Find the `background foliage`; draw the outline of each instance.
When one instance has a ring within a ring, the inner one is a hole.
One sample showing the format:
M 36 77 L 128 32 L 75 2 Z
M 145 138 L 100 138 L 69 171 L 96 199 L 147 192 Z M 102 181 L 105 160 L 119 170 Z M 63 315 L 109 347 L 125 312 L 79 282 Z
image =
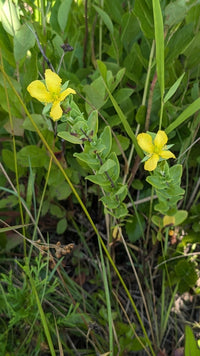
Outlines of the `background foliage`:
M 200 151 L 199 140 L 199 78 L 200 2 L 196 0 L 151 0 L 114 1 L 92 0 L 20 1 L 0 0 L 0 140 L 1 144 L 0 175 L 1 256 L 0 348 L 5 355 L 147 355 L 170 355 L 178 350 L 183 353 L 185 332 L 185 355 L 189 355 L 190 344 L 195 352 L 199 352 L 192 330 L 186 325 L 195 326 L 194 330 L 197 340 L 199 329 L 199 215 L 200 211 L 199 192 Z M 52 69 L 78 93 L 73 98 L 69 97 L 63 104 L 64 116 L 56 125 L 50 120 L 41 103 L 30 97 L 26 87 L 35 79 L 43 80 L 46 67 Z M 160 129 L 165 130 L 176 158 L 175 163 L 171 161 L 170 177 L 147 175 L 140 160 L 143 154 L 136 140 L 137 133 L 148 131 L 156 133 Z M 163 215 L 172 213 L 176 214 L 173 224 L 163 223 Z M 160 204 L 164 192 L 168 195 L 168 207 Z M 101 159 L 93 158 L 94 145 Z M 78 137 L 70 135 L 71 129 L 78 133 Z

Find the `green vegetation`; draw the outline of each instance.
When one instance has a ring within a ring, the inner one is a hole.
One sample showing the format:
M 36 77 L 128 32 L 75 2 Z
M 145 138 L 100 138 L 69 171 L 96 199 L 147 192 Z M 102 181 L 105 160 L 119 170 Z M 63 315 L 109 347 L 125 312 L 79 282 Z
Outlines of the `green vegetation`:
M 0 0 L 0 139 L 1 143 L 0 180 L 0 354 L 8 356 L 43 355 L 96 355 L 113 356 L 136 355 L 142 356 L 199 355 L 200 349 L 198 305 L 200 293 L 199 283 L 200 205 L 200 148 L 199 143 L 200 121 L 200 100 L 199 96 L 200 62 L 199 48 L 200 34 L 200 2 L 196 0 L 26 0 Z

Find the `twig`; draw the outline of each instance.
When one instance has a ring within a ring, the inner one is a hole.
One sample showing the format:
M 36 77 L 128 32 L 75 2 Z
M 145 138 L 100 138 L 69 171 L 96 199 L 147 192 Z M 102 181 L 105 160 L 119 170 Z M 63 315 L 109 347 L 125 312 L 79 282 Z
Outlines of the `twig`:
M 55 72 L 55 70 L 53 66 L 50 61 L 45 54 L 43 49 L 41 45 L 38 37 L 36 31 L 31 28 L 31 26 L 29 26 L 26 22 L 26 24 L 31 31 L 34 35 L 39 48 L 41 53 L 43 57 L 47 63 L 48 67 L 54 72 Z

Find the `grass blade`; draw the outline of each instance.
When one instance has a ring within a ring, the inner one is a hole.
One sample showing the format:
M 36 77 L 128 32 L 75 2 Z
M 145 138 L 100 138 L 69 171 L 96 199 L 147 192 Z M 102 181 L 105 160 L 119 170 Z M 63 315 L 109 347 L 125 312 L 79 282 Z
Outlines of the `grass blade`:
M 144 156 L 143 153 L 138 144 L 137 141 L 136 137 L 131 128 L 125 116 L 122 111 L 117 102 L 112 95 L 110 91 L 106 82 L 106 69 L 102 62 L 98 60 L 97 62 L 99 70 L 103 79 L 104 83 L 105 86 L 111 101 L 122 123 L 126 132 L 131 139 L 133 143 L 137 153 L 140 157 L 141 158 L 145 157 Z
M 158 80 L 160 87 L 161 95 L 161 99 L 163 98 L 164 94 L 165 83 L 164 74 L 164 36 L 163 21 L 161 9 L 159 0 L 153 0 L 153 10 L 154 22 L 155 32 L 156 52 L 156 64 Z
M 198 98 L 181 113 L 176 120 L 169 125 L 165 131 L 167 135 L 179 126 L 184 122 L 191 116 L 200 109 L 200 98 Z

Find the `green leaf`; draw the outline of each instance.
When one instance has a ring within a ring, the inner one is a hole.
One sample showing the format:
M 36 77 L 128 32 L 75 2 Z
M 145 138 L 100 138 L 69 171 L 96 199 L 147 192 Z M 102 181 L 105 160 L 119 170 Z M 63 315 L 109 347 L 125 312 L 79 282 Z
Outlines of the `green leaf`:
M 14 55 L 16 62 L 18 62 L 27 55 L 27 51 L 35 45 L 35 37 L 31 30 L 30 30 L 25 24 L 21 26 L 19 30 L 15 32 L 14 39 Z
M 20 29 L 21 26 L 17 12 L 17 6 L 10 0 L 6 0 L 3 5 L 1 2 L 0 9 L 0 19 L 4 28 L 6 32 L 13 36 L 14 36 L 16 31 Z
M 79 138 L 79 134 L 78 137 L 74 135 L 73 135 L 67 131 L 62 131 L 58 133 L 57 136 L 65 140 L 66 141 L 67 141 L 74 144 L 82 144 L 82 140 Z
M 159 217 L 161 216 L 154 215 L 153 214 L 152 219 L 153 224 L 154 224 L 159 227 L 160 230 L 163 226 L 163 218 Z
M 37 126 L 41 131 L 44 130 L 53 130 L 51 120 L 46 119 L 45 117 L 39 114 L 32 114 L 32 117 Z M 29 131 L 36 132 L 36 130 L 34 126 L 32 124 L 29 117 L 26 117 L 23 123 L 23 128 Z
M 66 218 L 62 218 L 64 219 L 59 220 L 57 224 L 56 230 L 57 234 L 63 234 L 67 228 L 67 224 L 68 226 Z
M 105 82 L 107 81 L 107 68 L 105 64 L 101 61 L 98 61 L 98 67 L 102 77 Z
M 100 16 L 108 29 L 113 36 L 113 34 L 114 30 L 112 22 L 108 14 L 103 10 L 99 7 L 95 5 L 93 5 L 93 6 Z
M 165 130 L 165 131 L 167 135 L 178 127 L 184 122 L 191 116 L 200 109 L 200 98 L 198 98 L 183 111 L 174 122 L 171 123 Z
M 128 135 L 132 140 L 136 150 L 138 154 L 142 159 L 144 155 L 142 151 L 137 142 L 137 140 L 126 118 L 118 104 L 112 95 L 105 81 L 104 80 L 104 84 L 109 95 L 111 101 L 116 111 L 119 116 L 124 127 Z M 102 62 L 98 60 L 97 63 L 102 76 L 103 77 L 101 70 L 101 64 Z
M 187 69 L 191 69 L 196 67 L 197 66 L 198 66 L 200 59 L 200 54 L 198 50 L 197 50 L 199 42 L 200 42 L 200 32 L 198 31 L 197 33 L 193 34 L 193 40 L 192 40 L 184 51 L 184 55 L 186 56 L 186 65 Z
M 114 198 L 114 200 L 112 196 L 104 196 L 100 199 L 99 200 L 103 202 L 104 206 L 108 209 L 114 209 L 118 207 L 119 206 L 119 202 Z
M 196 243 L 200 244 L 200 236 L 199 232 L 195 232 L 190 230 L 188 234 L 183 237 L 179 245 L 180 246 L 185 246 L 189 243 L 192 244 Z
M 101 166 L 98 172 L 98 174 L 102 174 L 104 173 L 116 165 L 116 162 L 110 159 L 107 159 L 105 163 Z
M 129 88 L 121 88 L 123 89 L 119 89 L 114 95 L 115 100 L 120 104 L 127 100 L 127 98 L 128 98 L 133 94 L 134 90 Z
M 121 68 L 117 73 L 115 79 L 115 81 L 112 86 L 112 90 L 114 90 L 118 85 L 121 81 L 124 76 L 126 70 L 125 68 Z
M 15 120 L 13 120 L 13 124 L 11 128 L 10 121 L 7 121 L 5 125 L 4 126 L 5 130 L 12 135 L 14 133 L 15 136 L 19 136 L 23 137 L 24 136 L 24 132 L 23 123 L 24 120 L 20 118 L 15 118 Z
M 138 214 L 140 221 L 141 222 L 139 222 L 137 217 L 134 215 L 129 222 L 127 222 L 125 226 L 126 230 L 126 232 L 130 241 L 130 242 L 134 243 L 135 242 L 143 235 L 143 231 L 145 227 L 145 222 L 144 217 L 140 214 Z
M 192 287 L 194 287 L 198 277 L 197 276 L 196 268 L 194 263 L 186 260 L 182 260 L 178 262 L 175 267 L 175 271 L 176 275 L 179 280 L 179 291 L 181 294 L 187 291 Z
M 130 51 L 129 51 L 127 56 L 126 56 L 124 61 L 123 64 L 125 66 L 126 70 L 126 77 L 134 81 L 138 84 L 139 84 L 140 79 L 141 79 L 143 67 L 143 62 L 142 64 L 140 58 L 141 49 L 139 45 L 135 42 L 132 46 Z
M 114 209 L 113 213 L 110 213 L 109 211 L 109 213 L 117 219 L 121 219 L 127 216 L 128 214 L 128 210 L 126 206 L 127 205 L 123 203 L 121 204 L 115 209 Z
M 113 137 L 112 140 L 112 146 L 111 151 L 116 153 L 116 155 L 120 155 L 122 154 L 117 141 L 120 141 L 119 142 L 119 144 L 120 144 L 123 151 L 127 150 L 130 144 L 130 142 L 129 138 L 126 137 L 121 135 L 116 135 L 117 140 Z
M 190 23 L 181 28 L 177 31 L 174 34 L 170 40 L 167 47 L 168 51 L 166 58 L 166 66 L 170 64 L 172 64 L 173 60 L 182 54 L 193 41 L 194 35 L 193 29 L 193 25 Z
M 103 83 L 103 79 L 104 78 L 100 77 L 96 79 L 89 85 L 85 85 L 83 89 L 86 94 L 86 98 L 88 102 L 98 110 L 106 103 L 107 99 L 108 98 L 105 98 L 106 91 Z M 86 103 L 86 109 L 89 114 L 91 111 L 91 105 L 90 105 Z
M 62 2 L 60 6 L 59 5 L 58 14 L 58 22 L 62 31 L 64 32 L 65 28 L 67 24 L 68 18 L 69 15 L 72 2 L 72 0 L 66 0 L 68 1 L 62 0 Z
M 13 195 L 10 195 L 8 196 L 4 199 L 1 198 L 0 203 L 0 209 L 4 209 L 9 210 L 13 208 L 14 206 L 18 205 L 19 201 L 17 197 Z
M 154 20 L 155 32 L 156 52 L 156 64 L 158 80 L 160 87 L 161 94 L 161 98 L 163 98 L 165 86 L 164 69 L 164 35 L 163 20 L 162 13 L 160 5 L 160 0 L 154 0 L 152 1 L 153 5 L 153 12 Z
M 186 15 L 187 7 L 186 0 L 177 0 L 173 2 L 168 4 L 165 9 L 165 24 L 169 26 L 170 27 L 174 26 L 176 24 L 180 23 L 184 19 Z
M 100 165 L 100 164 L 99 160 L 95 157 L 94 156 L 94 155 L 87 153 L 83 152 L 81 153 L 76 153 L 75 152 L 74 157 L 78 158 L 78 160 L 80 160 L 88 165 L 91 169 L 98 170 Z
M 4 29 L 2 25 L 2 23 L 0 23 L 0 46 L 2 53 L 3 58 L 13 67 L 15 67 L 16 64 L 15 63 L 13 52 L 13 48 L 12 47 L 10 38 L 8 34 Z
M 114 193 L 118 201 L 118 202 L 122 202 L 125 198 L 128 192 L 128 190 L 127 185 L 123 184 L 125 185 L 121 185 L 119 189 Z
M 134 8 L 134 12 L 135 14 L 138 18 L 141 28 L 145 35 L 145 37 L 152 39 L 154 38 L 153 18 L 152 6 L 152 2 L 148 0 L 135 0 Z
M 2 149 L 2 158 L 7 168 L 8 167 L 11 171 L 15 172 L 14 155 L 13 151 L 11 151 L 7 149 Z M 25 174 L 25 171 L 26 169 L 20 166 L 18 166 L 18 174 L 20 178 L 21 176 L 21 175 Z
M 30 164 L 32 168 L 35 167 L 44 167 L 47 162 L 49 161 L 49 158 L 45 150 L 33 145 L 28 145 L 24 147 L 17 153 L 17 159 L 20 165 L 24 167 L 30 167 Z
M 146 113 L 147 109 L 146 105 L 141 105 L 138 110 L 136 114 L 136 117 L 135 118 L 137 123 L 141 125 L 144 125 L 146 117 Z
M 116 152 L 112 152 L 109 156 L 109 160 L 115 162 L 115 164 L 109 168 L 107 172 L 108 172 L 109 175 L 113 182 L 116 182 L 119 177 L 120 171 L 120 167 L 118 159 L 116 154 L 114 153 Z
M 98 111 L 94 110 L 95 111 L 92 111 L 88 119 L 88 122 L 87 122 L 89 130 L 91 130 L 92 134 L 92 136 L 96 136 L 96 135 L 98 131 Z
M 109 126 L 106 126 L 103 131 L 101 135 L 100 134 L 100 139 L 102 146 L 103 144 L 105 148 L 101 151 L 101 158 L 105 158 L 104 159 L 107 157 L 111 150 L 112 143 L 112 139 L 111 130 Z
M 185 74 L 184 72 L 176 81 L 171 87 L 168 91 L 164 97 L 164 103 L 166 103 L 174 94 L 178 88 Z
M 189 213 L 185 210 L 178 210 L 176 214 L 174 216 L 175 220 L 175 224 L 174 225 L 176 226 L 181 225 L 186 218 L 187 218 L 188 214 Z
M 3 75 L 0 72 L 0 91 L 1 105 L 5 111 L 11 113 L 15 117 L 16 117 L 20 118 L 22 113 L 21 108 L 19 104 L 19 101 L 16 95 L 13 95 L 13 91 L 10 85 L 6 84 L 6 86 L 7 90 L 5 92 L 5 83 Z M 18 81 L 11 77 L 9 77 L 9 79 L 15 90 L 21 95 L 21 85 Z M 7 101 L 7 100 L 7 96 L 9 100 L 9 107 Z
M 49 207 L 48 205 L 49 210 L 51 214 L 52 215 L 58 218 L 63 218 L 65 214 L 64 210 L 59 207 L 58 205 L 54 204 L 51 203 Z M 47 209 L 46 213 L 48 211 Z
M 103 187 L 103 188 L 107 186 L 110 186 L 111 184 L 111 183 L 105 175 L 99 174 L 95 174 L 97 175 L 90 175 L 85 177 L 85 179 L 87 179 L 94 183 L 99 185 Z
M 147 176 L 146 181 L 150 184 L 155 188 L 161 190 L 161 189 L 165 189 L 166 187 L 166 183 L 165 179 L 162 179 L 164 178 L 158 175 L 154 174 L 155 175 L 149 176 L 148 177 Z
M 185 328 L 185 342 L 184 355 L 187 356 L 200 356 L 200 350 L 197 345 L 197 341 L 195 339 L 194 335 L 190 326 L 186 325 Z
M 173 180 L 177 183 L 180 183 L 182 174 L 182 169 L 183 171 L 182 165 L 178 164 L 175 165 L 171 167 L 170 168 L 169 170 L 170 176 L 172 179 Z
M 121 30 L 122 28 L 121 41 L 127 53 L 130 50 L 130 46 L 132 45 L 133 38 L 134 39 L 138 38 L 138 35 L 140 32 L 139 24 L 135 15 L 131 10 L 131 12 L 128 11 L 123 15 L 122 20 Z
M 71 192 L 72 192 L 68 183 L 64 181 L 62 184 L 52 185 L 49 194 L 49 196 L 55 198 L 59 200 L 65 200 L 70 196 Z

